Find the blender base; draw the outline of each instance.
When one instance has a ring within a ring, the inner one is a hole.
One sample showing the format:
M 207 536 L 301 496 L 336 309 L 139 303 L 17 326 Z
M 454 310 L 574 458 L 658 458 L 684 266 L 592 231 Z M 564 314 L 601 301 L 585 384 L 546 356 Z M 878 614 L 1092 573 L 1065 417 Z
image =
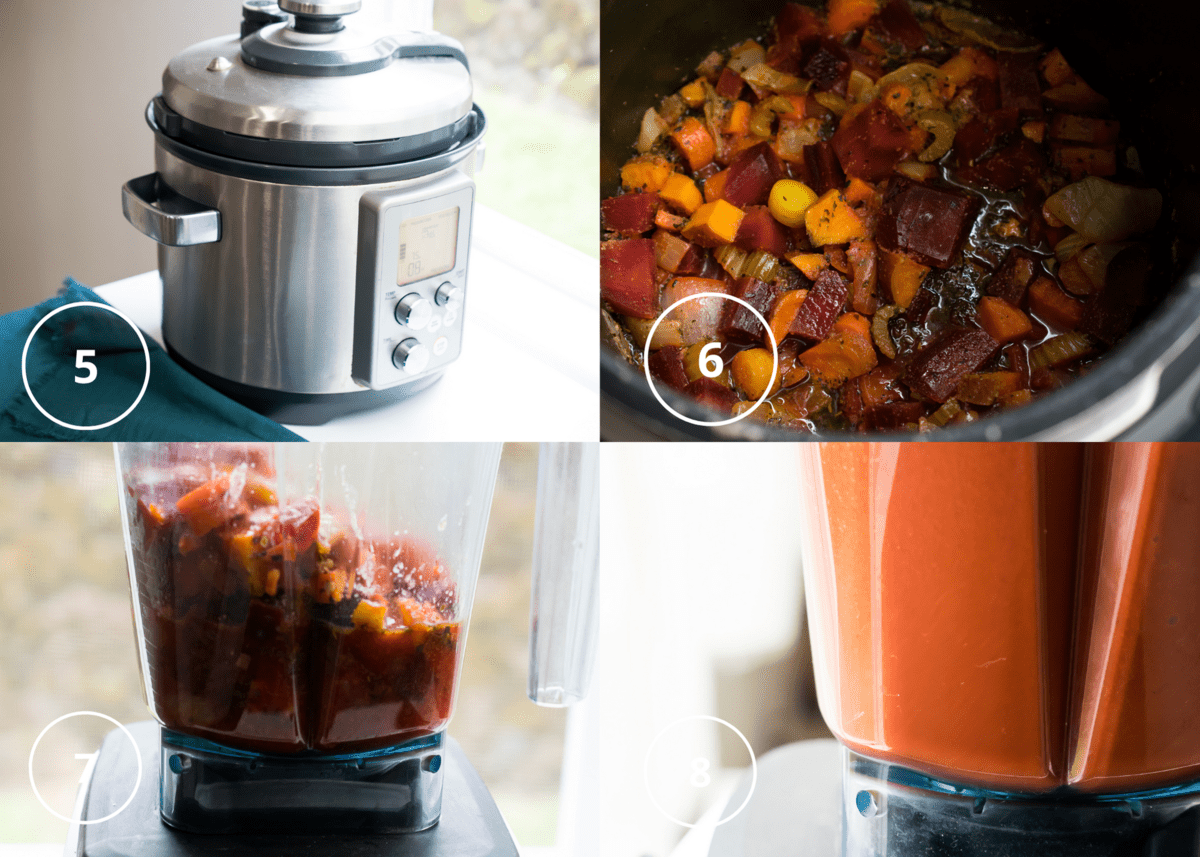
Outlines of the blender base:
M 248 834 L 190 833 L 172 828 L 161 821 L 159 793 L 161 748 L 159 724 L 147 721 L 128 725 L 142 761 L 142 778 L 130 804 L 113 818 L 95 823 L 73 824 L 65 853 L 79 857 L 172 857 L 213 852 L 232 857 L 278 853 L 374 857 L 518 857 L 518 851 L 491 796 L 456 742 L 446 736 L 443 746 L 444 789 L 440 822 L 428 830 L 413 833 L 393 834 L 326 833 Z M 91 778 L 80 786 L 83 821 L 108 816 L 126 800 L 137 777 L 137 760 L 129 742 L 120 729 L 106 735 L 95 762 Z

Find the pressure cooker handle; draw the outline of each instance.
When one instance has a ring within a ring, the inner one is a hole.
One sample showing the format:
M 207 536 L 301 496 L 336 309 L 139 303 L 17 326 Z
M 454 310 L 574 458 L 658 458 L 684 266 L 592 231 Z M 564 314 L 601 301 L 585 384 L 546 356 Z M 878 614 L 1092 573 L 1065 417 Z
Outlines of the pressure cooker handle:
M 189 246 L 217 242 L 221 236 L 221 220 L 219 211 L 180 195 L 165 183 L 159 173 L 155 172 L 127 181 L 122 188 L 122 207 L 125 218 L 142 233 L 167 246 Z

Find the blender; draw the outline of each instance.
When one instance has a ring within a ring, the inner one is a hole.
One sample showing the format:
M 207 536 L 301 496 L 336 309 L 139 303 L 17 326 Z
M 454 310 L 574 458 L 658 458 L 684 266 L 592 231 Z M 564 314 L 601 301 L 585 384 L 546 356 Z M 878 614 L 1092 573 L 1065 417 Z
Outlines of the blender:
M 121 502 L 144 690 L 155 720 L 110 733 L 84 776 L 67 853 L 82 855 L 250 854 L 286 850 L 408 855 L 517 855 L 507 826 L 475 770 L 445 729 L 452 713 L 500 451 L 500 444 L 124 444 L 117 447 Z M 540 705 L 566 706 L 586 693 L 595 623 L 591 615 L 598 544 L 594 445 L 545 444 L 540 462 L 532 599 L 530 696 Z M 121 805 L 136 777 L 146 778 L 126 810 L 97 824 Z

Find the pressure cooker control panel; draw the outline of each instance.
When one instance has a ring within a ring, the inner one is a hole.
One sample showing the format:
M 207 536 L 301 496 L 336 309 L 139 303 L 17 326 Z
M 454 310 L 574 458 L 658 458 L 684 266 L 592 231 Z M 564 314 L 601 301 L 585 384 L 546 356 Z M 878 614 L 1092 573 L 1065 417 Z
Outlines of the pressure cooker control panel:
M 357 382 L 373 389 L 387 389 L 440 370 L 459 356 L 462 344 L 463 314 L 474 190 L 474 182 L 462 172 L 454 171 L 434 182 L 366 193 L 360 201 L 354 348 L 352 374 Z

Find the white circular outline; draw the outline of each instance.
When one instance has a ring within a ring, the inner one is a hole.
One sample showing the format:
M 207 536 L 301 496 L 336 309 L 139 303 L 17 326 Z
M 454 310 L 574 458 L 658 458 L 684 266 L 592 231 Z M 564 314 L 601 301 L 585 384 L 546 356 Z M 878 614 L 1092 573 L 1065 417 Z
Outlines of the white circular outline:
M 26 341 L 22 353 L 21 370 L 24 387 L 32 402 L 42 414 L 53 422 L 65 428 L 80 431 L 100 430 L 111 426 L 122 420 L 132 412 L 141 401 L 148 386 L 151 362 L 148 346 L 142 333 L 135 323 L 126 315 L 111 305 L 95 302 L 76 302 L 58 307 L 47 314 L 36 324 Z M 131 406 L 117 417 L 105 423 L 93 426 L 80 426 L 71 424 L 54 417 L 39 403 L 33 394 L 28 382 L 26 365 L 28 348 L 37 332 L 46 321 L 58 313 L 75 307 L 95 307 L 112 312 L 129 324 L 136 334 L 141 344 L 146 360 L 146 372 L 141 390 Z
M 755 755 L 745 735 L 729 722 L 711 715 L 693 715 L 679 719 L 665 726 L 652 741 L 647 750 L 643 768 L 644 782 L 648 797 L 659 812 L 670 821 L 689 828 L 696 828 L 697 824 L 680 820 L 667 813 L 655 798 L 650 787 L 649 763 L 654 746 L 669 730 L 682 723 L 693 720 L 709 720 L 728 727 L 738 736 L 746 747 L 751 759 L 752 774 L 750 786 L 747 796 L 740 806 L 726 818 L 718 820 L 714 827 L 728 822 L 738 815 L 747 805 L 756 787 L 757 777 L 757 763 Z
M 643 360 L 645 372 L 651 392 L 662 406 L 673 415 L 679 419 L 694 425 L 718 427 L 734 423 L 748 416 L 762 404 L 771 392 L 778 372 L 778 346 L 770 326 L 763 315 L 745 300 L 729 294 L 713 292 L 703 292 L 683 297 L 672 304 L 658 316 L 652 325 L 646 340 L 648 346 L 653 340 L 653 336 L 660 322 L 673 310 L 686 302 L 704 297 L 717 297 L 734 301 L 749 309 L 765 328 L 771 343 L 773 359 L 773 368 L 771 378 L 763 393 L 751 408 L 738 415 L 725 420 L 712 422 L 694 419 L 683 415 L 676 411 L 667 404 L 655 387 L 650 371 L 648 359 Z
M 38 736 L 31 749 L 28 762 L 28 769 L 31 787 L 35 795 L 44 808 L 56 817 L 69 823 L 88 824 L 104 822 L 116 816 L 127 808 L 136 795 L 143 775 L 143 765 L 141 755 L 134 738 L 126 726 L 108 715 L 92 711 L 77 711 L 60 716 L 45 727 Z M 96 716 L 109 721 L 121 729 L 133 745 L 138 766 L 138 772 L 134 787 L 128 799 L 116 810 L 103 818 L 87 821 L 64 816 L 55 810 L 42 798 L 34 780 L 33 767 L 33 760 L 38 745 L 44 736 L 53 726 L 66 719 L 82 715 Z

